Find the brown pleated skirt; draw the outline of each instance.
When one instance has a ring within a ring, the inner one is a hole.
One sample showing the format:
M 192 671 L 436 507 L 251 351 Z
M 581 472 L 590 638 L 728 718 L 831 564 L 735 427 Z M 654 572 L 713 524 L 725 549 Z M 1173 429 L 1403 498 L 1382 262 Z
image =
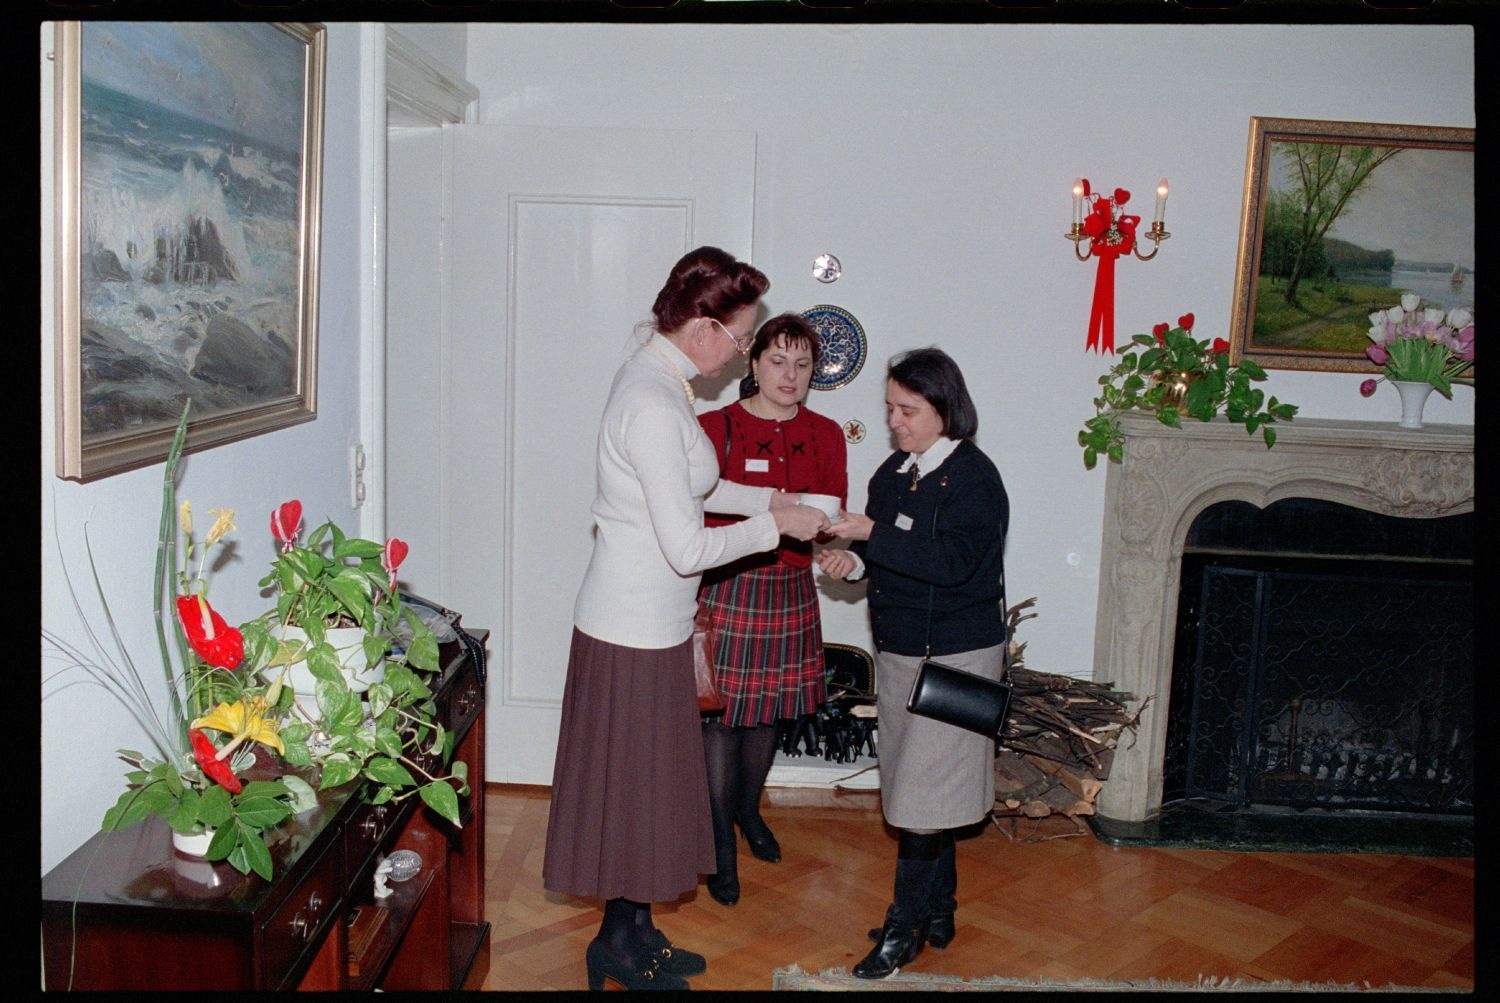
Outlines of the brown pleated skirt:
M 714 872 L 715 862 L 705 763 L 689 639 L 666 649 L 625 648 L 595 638 L 573 629 L 553 779 L 543 870 L 544 887 L 555 892 L 607 899 L 621 897 L 640 902 L 672 901 L 697 886 L 700 875 Z

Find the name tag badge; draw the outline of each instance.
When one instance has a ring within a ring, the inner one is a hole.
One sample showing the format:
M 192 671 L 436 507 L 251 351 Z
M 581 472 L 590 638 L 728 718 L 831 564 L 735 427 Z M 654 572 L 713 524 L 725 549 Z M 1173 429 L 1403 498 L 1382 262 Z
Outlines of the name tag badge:
M 906 531 L 910 530 L 913 524 L 913 519 L 908 515 L 899 513 L 895 521 L 896 528 Z
M 755 459 L 747 458 L 745 462 L 745 468 L 746 472 L 769 472 L 769 461 L 766 459 Z

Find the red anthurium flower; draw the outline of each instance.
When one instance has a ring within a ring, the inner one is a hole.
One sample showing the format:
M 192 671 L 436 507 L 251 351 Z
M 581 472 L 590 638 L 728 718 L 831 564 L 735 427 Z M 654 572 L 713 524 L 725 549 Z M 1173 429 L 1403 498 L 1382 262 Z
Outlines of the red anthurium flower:
M 232 670 L 241 663 L 244 653 L 243 636 L 237 628 L 230 627 L 220 614 L 213 610 L 202 595 L 177 596 L 176 602 L 179 618 L 192 648 L 211 666 Z
M 289 550 L 293 547 L 301 526 L 302 508 L 299 500 L 294 499 L 279 506 L 271 515 L 271 530 L 276 539 L 281 542 L 283 551 Z
M 232 794 L 238 794 L 242 789 L 242 783 L 235 775 L 227 763 L 216 758 L 218 751 L 209 738 L 200 729 L 189 729 L 189 735 L 195 759 L 205 775 Z
M 1169 329 L 1169 325 L 1165 322 L 1161 322 L 1154 327 L 1152 332 L 1159 344 L 1165 345 L 1165 335 Z
M 1114 191 L 1114 200 L 1117 206 L 1122 206 L 1128 202 L 1130 198 L 1130 193 L 1126 190 L 1117 187 Z
M 1224 354 L 1228 352 L 1230 348 L 1229 344 L 1225 339 L 1219 338 L 1215 338 L 1211 347 L 1212 354 Z
M 382 556 L 382 565 L 390 576 L 390 589 L 395 590 L 397 570 L 409 551 L 409 545 L 397 538 L 392 537 L 387 540 Z
M 1086 197 L 1091 196 L 1090 182 L 1085 178 L 1080 179 L 1082 188 L 1082 194 Z
M 1195 318 L 1193 313 L 1187 313 L 1178 318 L 1178 325 L 1186 330 L 1191 331 Z

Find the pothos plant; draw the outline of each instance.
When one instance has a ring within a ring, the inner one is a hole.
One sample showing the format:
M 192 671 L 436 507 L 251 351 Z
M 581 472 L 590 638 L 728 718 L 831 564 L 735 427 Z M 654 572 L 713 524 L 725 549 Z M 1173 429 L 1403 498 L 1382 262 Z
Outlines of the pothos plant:
M 1227 340 L 1196 340 L 1192 337 L 1193 313 L 1180 316 L 1176 328 L 1160 322 L 1150 335 L 1136 334 L 1116 364 L 1099 377 L 1100 395 L 1093 400 L 1097 412 L 1077 435 L 1086 469 L 1093 469 L 1100 454 L 1117 463 L 1123 460 L 1124 437 L 1119 424 L 1119 414 L 1131 411 L 1153 413 L 1162 424 L 1179 429 L 1184 416 L 1208 422 L 1221 412 L 1231 422 L 1245 424 L 1248 435 L 1260 431 L 1268 450 L 1276 441 L 1276 430 L 1270 426 L 1278 420 L 1292 420 L 1298 409 L 1250 384 L 1266 380 L 1266 372 L 1252 360 L 1244 359 L 1231 365 Z
M 312 530 L 301 545 L 302 506 L 294 499 L 279 506 L 271 515 L 271 531 L 281 549 L 261 585 L 275 594 L 275 609 L 242 627 L 257 670 L 271 680 L 272 703 L 284 716 L 280 731 L 286 762 L 320 767 L 320 789 L 335 788 L 363 776 L 374 782 L 373 804 L 403 799 L 414 794 L 456 826 L 460 825 L 458 796 L 469 792 L 465 762 L 450 762 L 453 736 L 438 722 L 428 678 L 438 671 L 438 646 L 432 631 L 415 612 L 401 603 L 396 574 L 409 548 L 395 537 L 383 544 L 347 535 L 330 520 Z M 358 649 L 341 655 L 331 642 L 329 630 L 354 626 L 361 635 Z M 312 693 L 298 692 L 287 683 L 290 669 L 303 662 L 316 683 Z M 366 688 L 351 687 L 351 676 L 378 667 L 384 675 Z

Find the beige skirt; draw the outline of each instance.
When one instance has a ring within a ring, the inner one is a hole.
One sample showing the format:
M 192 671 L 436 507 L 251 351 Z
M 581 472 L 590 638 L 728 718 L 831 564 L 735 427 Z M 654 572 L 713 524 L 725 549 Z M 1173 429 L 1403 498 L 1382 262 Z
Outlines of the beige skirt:
M 985 818 L 994 807 L 994 739 L 908 712 L 905 707 L 922 657 L 876 652 L 878 724 L 877 746 L 883 815 L 892 826 L 911 829 L 947 829 L 972 824 Z M 986 648 L 939 656 L 937 661 L 993 679 L 1001 678 L 1001 645 Z

